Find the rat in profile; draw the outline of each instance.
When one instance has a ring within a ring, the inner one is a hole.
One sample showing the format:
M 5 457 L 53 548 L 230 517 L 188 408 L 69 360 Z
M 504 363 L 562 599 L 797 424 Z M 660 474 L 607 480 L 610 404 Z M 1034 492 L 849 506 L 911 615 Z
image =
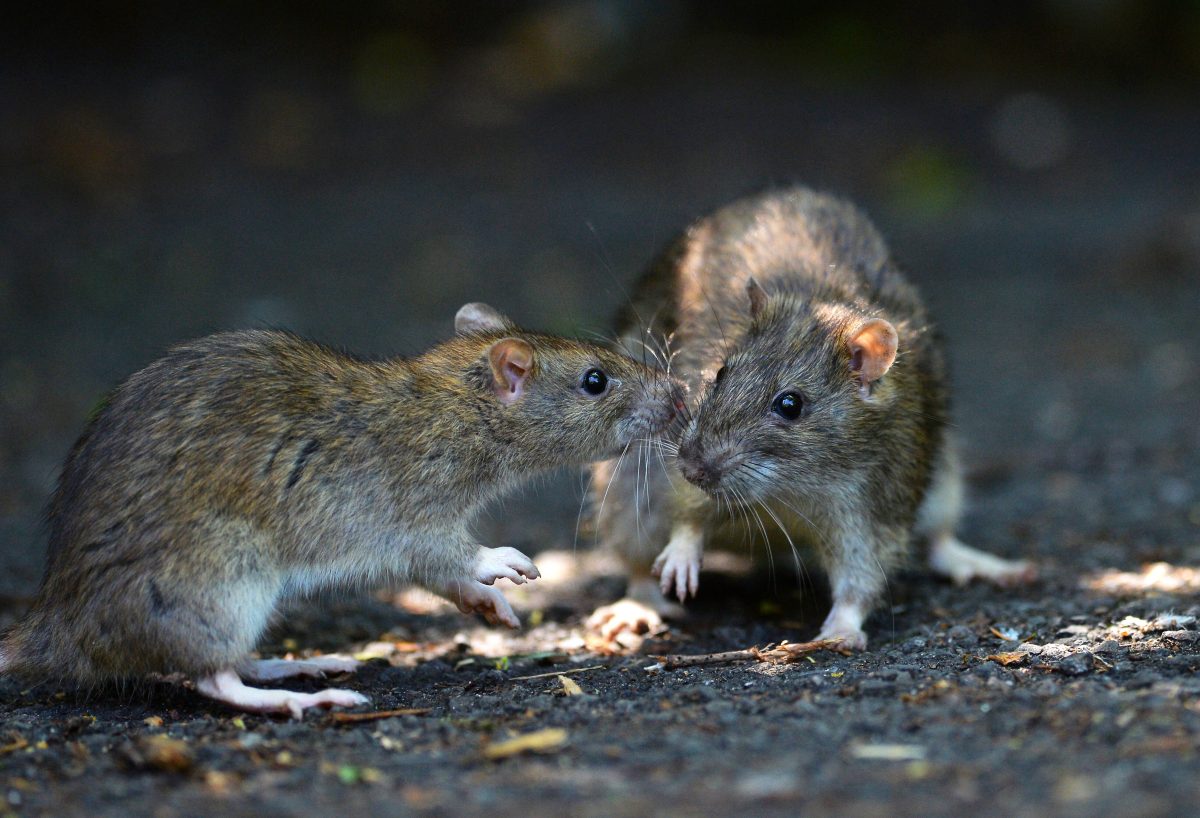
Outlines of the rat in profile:
M 486 304 L 467 304 L 456 314 L 456 337 L 413 359 L 364 361 L 279 331 L 235 331 L 181 344 L 119 386 L 85 429 L 68 457 L 49 507 L 49 563 L 32 609 L 0 642 L 0 670 L 87 684 L 154 673 L 186 673 L 204 695 L 247 711 L 301 714 L 305 708 L 359 705 L 367 700 L 351 690 L 328 689 L 313 694 L 249 687 L 242 683 L 354 669 L 355 661 L 332 657 L 295 661 L 249 659 L 281 600 L 326 588 L 412 580 L 497 623 L 520 625 L 512 609 L 492 583 L 503 577 L 517 583 L 540 576 L 532 562 L 515 548 L 482 548 L 470 535 L 469 524 L 483 505 L 547 469 L 611 456 L 667 426 L 682 406 L 680 387 L 657 371 L 596 345 L 520 330 Z
M 647 502 L 635 476 L 615 472 L 611 462 L 594 466 L 595 491 L 607 493 L 597 525 L 602 542 L 622 554 L 631 574 L 627 598 L 595 612 L 589 624 L 607 635 L 657 625 L 677 608 L 660 595 L 673 593 L 681 602 L 696 594 L 705 543 L 730 515 L 782 533 L 789 543 L 808 541 L 830 581 L 833 605 L 819 638 L 840 638 L 849 647 L 865 648 L 863 621 L 882 596 L 888 572 L 903 563 L 914 537 L 928 541 L 930 567 L 960 583 L 979 577 L 1007 586 L 1033 577 L 1031 564 L 1003 559 L 966 546 L 954 536 L 962 505 L 963 479 L 948 415 L 947 373 L 942 347 L 919 295 L 896 266 L 882 238 L 864 214 L 846 201 L 800 187 L 740 200 L 696 222 L 670 246 L 644 276 L 622 322 L 624 344 L 645 344 L 644 332 L 671 339 L 671 371 L 689 385 L 690 414 L 677 441 L 678 474 L 655 473 Z

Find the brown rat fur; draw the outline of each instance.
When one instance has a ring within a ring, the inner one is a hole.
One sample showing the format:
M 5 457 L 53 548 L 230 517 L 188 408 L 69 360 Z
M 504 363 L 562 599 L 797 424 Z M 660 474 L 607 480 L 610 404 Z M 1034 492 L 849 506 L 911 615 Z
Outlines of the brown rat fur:
M 637 509 L 637 486 L 607 463 L 595 467 L 597 490 L 608 494 L 598 527 L 602 541 L 623 554 L 631 571 L 630 601 L 599 610 L 591 622 L 606 633 L 657 622 L 657 613 L 670 612 L 647 578 L 653 570 L 663 591 L 683 600 L 696 593 L 703 546 L 731 510 L 765 533 L 774 528 L 789 543 L 809 542 L 829 577 L 834 605 L 821 636 L 843 638 L 854 647 L 866 645 L 860 624 L 884 592 L 887 574 L 906 559 L 914 534 L 930 538 L 933 567 L 961 581 L 980 575 L 1002 583 L 1028 578 L 1029 565 L 1006 562 L 963 545 L 953 537 L 961 506 L 961 477 L 947 420 L 948 390 L 943 348 L 919 295 L 895 265 L 884 242 L 866 216 L 844 200 L 798 187 L 738 201 L 694 223 L 649 269 L 621 323 L 626 345 L 647 343 L 643 333 L 670 340 L 672 371 L 689 385 L 690 417 L 677 443 L 679 474 L 656 475 L 648 503 Z
M 246 662 L 280 599 L 325 588 L 411 580 L 455 598 L 460 606 L 516 626 L 510 607 L 490 584 L 502 576 L 520 582 L 538 575 L 531 562 L 513 549 L 481 549 L 467 528 L 480 507 L 545 469 L 614 455 L 633 439 L 647 437 L 671 420 L 679 389 L 650 368 L 596 345 L 520 330 L 485 305 L 472 304 L 459 311 L 457 336 L 416 358 L 366 362 L 277 330 L 233 332 L 184 343 L 122 383 L 88 425 L 68 457 L 49 509 L 49 555 L 44 580 L 32 608 L 1 643 L 0 668 L 87 683 L 173 671 L 210 680 L 234 668 L 259 678 L 276 678 L 285 672 L 255 673 Z M 351 695 L 306 701 L 297 695 L 265 698 L 225 676 L 224 687 L 198 685 L 202 691 L 248 709 L 300 711 L 306 706 L 356 703 Z M 607 375 L 602 395 L 586 393 L 580 379 L 593 368 Z M 331 666 L 294 670 L 315 675 Z

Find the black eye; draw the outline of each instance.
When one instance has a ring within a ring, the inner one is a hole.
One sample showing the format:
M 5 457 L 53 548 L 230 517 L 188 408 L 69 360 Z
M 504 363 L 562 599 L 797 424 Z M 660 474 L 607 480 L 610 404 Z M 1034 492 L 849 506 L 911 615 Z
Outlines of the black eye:
M 714 380 L 714 384 L 718 384 L 722 381 L 725 376 L 727 368 L 726 366 L 721 366 L 718 370 L 715 376 Z
M 603 394 L 608 385 L 608 378 L 600 369 L 592 368 L 585 373 L 581 381 L 580 386 L 585 392 L 591 395 L 596 396 Z
M 803 407 L 803 401 L 800 395 L 794 392 L 785 392 L 778 395 L 774 400 L 772 406 L 772 411 L 786 420 L 793 421 L 800 417 Z

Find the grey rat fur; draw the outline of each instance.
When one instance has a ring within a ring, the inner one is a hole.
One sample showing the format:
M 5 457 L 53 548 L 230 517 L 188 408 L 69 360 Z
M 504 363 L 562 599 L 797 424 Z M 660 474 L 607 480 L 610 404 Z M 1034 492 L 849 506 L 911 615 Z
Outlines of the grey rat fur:
M 1031 565 L 1003 560 L 963 545 L 954 536 L 963 494 L 955 441 L 947 424 L 948 388 L 943 348 L 918 293 L 898 269 L 880 235 L 864 214 L 844 200 L 796 187 L 741 200 L 697 221 L 660 256 L 643 278 L 621 323 L 622 341 L 630 348 L 648 343 L 645 334 L 670 340 L 672 372 L 689 385 L 690 417 L 678 440 L 678 473 L 657 473 L 639 510 L 637 480 L 605 463 L 594 467 L 595 491 L 607 494 L 598 526 L 601 541 L 624 556 L 631 575 L 628 599 L 595 612 L 590 624 L 607 634 L 658 624 L 658 615 L 672 612 L 648 577 L 657 574 L 661 591 L 684 599 L 696 593 L 703 548 L 730 508 L 795 543 L 808 541 L 829 578 L 834 605 L 819 635 L 864 648 L 863 620 L 880 599 L 889 573 L 906 559 L 914 536 L 929 539 L 931 566 L 961 582 L 978 575 L 1005 584 L 1030 578 Z M 788 420 L 772 407 L 790 393 L 800 416 Z
M 300 713 L 305 707 L 358 704 L 366 700 L 348 690 L 306 694 L 245 688 L 240 678 L 268 679 L 352 668 L 353 661 L 251 662 L 247 660 L 281 599 L 326 588 L 412 580 L 450 597 L 463 608 L 515 627 L 517 618 L 492 582 L 504 576 L 517 583 L 539 576 L 531 561 L 517 550 L 483 548 L 470 536 L 469 525 L 482 506 L 546 469 L 611 456 L 669 423 L 679 402 L 679 387 L 648 367 L 596 345 L 521 330 L 486 305 L 468 304 L 456 316 L 457 336 L 416 358 L 364 361 L 279 331 L 222 333 L 178 346 L 119 386 L 85 429 L 67 459 L 49 509 L 49 555 L 44 580 L 30 611 L 0 643 L 0 670 L 85 683 L 180 671 L 196 680 L 199 691 L 243 709 Z M 607 374 L 606 390 L 598 396 L 585 392 L 580 379 L 593 367 Z

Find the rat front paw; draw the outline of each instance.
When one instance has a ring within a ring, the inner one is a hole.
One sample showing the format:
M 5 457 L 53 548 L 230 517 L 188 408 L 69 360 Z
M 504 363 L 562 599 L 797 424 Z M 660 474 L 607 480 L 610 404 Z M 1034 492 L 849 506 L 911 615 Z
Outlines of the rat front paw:
M 509 547 L 491 548 L 481 547 L 474 571 L 474 579 L 489 586 L 499 578 L 507 578 L 515 584 L 523 584 L 527 579 L 532 580 L 541 577 L 540 573 L 532 561 L 519 550 Z
M 866 650 L 867 638 L 861 626 L 865 617 L 864 608 L 855 604 L 836 601 L 817 636 L 817 640 L 840 640 L 843 647 L 853 650 Z
M 445 596 L 455 603 L 462 613 L 477 613 L 483 615 L 490 625 L 502 624 L 514 629 L 520 627 L 520 622 L 511 606 L 500 591 L 493 587 L 474 580 L 464 580 L 452 584 L 445 592 Z
M 656 559 L 651 570 L 653 574 L 659 578 L 659 587 L 664 595 L 670 596 L 673 590 L 678 600 L 683 603 L 690 597 L 696 596 L 702 559 L 701 553 L 695 549 L 668 545 Z

